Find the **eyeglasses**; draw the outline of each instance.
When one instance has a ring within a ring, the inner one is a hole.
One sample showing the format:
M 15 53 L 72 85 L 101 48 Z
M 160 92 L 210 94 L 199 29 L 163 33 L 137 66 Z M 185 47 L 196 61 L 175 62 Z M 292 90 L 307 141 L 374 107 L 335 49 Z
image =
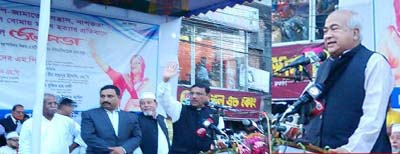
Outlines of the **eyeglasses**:
M 197 95 L 198 96 L 202 96 L 206 95 L 206 94 L 198 92 L 190 92 L 189 95 L 192 96 Z
M 14 113 L 19 114 L 24 114 L 24 111 L 13 111 Z
M 19 139 L 11 139 L 13 138 L 9 139 L 8 140 L 16 142 L 19 142 Z

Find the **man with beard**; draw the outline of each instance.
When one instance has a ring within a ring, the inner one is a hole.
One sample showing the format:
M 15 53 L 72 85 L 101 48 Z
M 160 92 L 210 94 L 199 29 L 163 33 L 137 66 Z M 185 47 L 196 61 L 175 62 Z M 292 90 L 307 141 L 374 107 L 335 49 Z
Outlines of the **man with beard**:
M 106 85 L 100 89 L 100 103 L 101 107 L 82 112 L 81 132 L 82 130 L 81 136 L 87 145 L 87 154 L 119 154 L 132 153 L 134 149 L 138 147 L 140 143 L 142 135 L 140 129 L 137 116 L 133 113 L 126 112 L 119 109 L 118 105 L 119 105 L 121 96 L 119 88 L 113 85 Z
M 69 154 L 71 151 L 70 136 L 78 136 L 80 133 L 79 129 L 76 128 L 74 122 L 71 118 L 58 114 L 56 114 L 57 108 L 56 96 L 52 94 L 45 93 L 43 103 L 43 116 L 41 123 L 41 134 L 40 138 L 41 144 L 41 154 Z M 31 154 L 32 146 L 32 139 L 33 131 L 32 133 L 33 118 L 30 118 L 22 125 L 19 144 L 19 154 Z
M 391 127 L 390 142 L 391 142 L 392 150 L 393 153 L 400 153 L 400 124 L 393 124 Z
M 143 92 L 140 96 L 139 102 L 140 104 L 140 108 L 142 112 L 139 116 L 139 122 L 141 129 L 142 135 L 142 141 L 140 147 L 143 154 L 167 154 L 169 150 L 169 144 L 170 146 L 168 135 L 168 131 L 166 125 L 164 116 L 160 115 L 156 112 L 157 107 L 157 103 L 156 98 L 154 93 L 150 92 Z
M 17 154 L 17 150 L 19 145 L 18 142 L 19 141 L 19 137 L 17 132 L 13 131 L 14 132 L 9 132 L 6 136 L 7 145 L 0 147 L 0 154 Z

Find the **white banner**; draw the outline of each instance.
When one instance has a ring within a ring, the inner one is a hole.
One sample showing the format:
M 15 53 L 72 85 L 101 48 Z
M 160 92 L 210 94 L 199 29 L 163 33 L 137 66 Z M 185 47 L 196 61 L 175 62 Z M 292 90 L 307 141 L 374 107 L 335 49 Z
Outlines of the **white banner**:
M 123 92 L 121 104 L 121 108 L 131 111 L 139 111 L 137 99 L 142 91 L 155 91 L 159 69 L 158 57 L 172 52 L 159 52 L 159 37 L 160 25 L 155 25 L 121 20 L 57 10 L 53 9 L 51 13 L 50 29 L 48 42 L 46 87 L 46 91 L 64 97 L 71 98 L 79 104 L 77 110 L 85 110 L 99 106 L 99 89 L 106 84 L 113 84 L 118 86 Z M 0 0 L 0 109 L 11 109 L 11 106 L 18 103 L 23 105 L 28 109 L 32 109 L 35 96 L 35 73 L 37 33 L 39 13 L 39 8 L 35 6 L 9 2 Z

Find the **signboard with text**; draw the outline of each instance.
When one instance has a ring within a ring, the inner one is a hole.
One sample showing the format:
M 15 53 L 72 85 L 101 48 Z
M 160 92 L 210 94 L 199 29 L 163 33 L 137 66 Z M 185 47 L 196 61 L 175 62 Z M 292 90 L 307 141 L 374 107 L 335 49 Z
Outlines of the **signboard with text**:
M 303 52 L 314 52 L 315 49 L 314 44 L 297 44 L 299 45 L 294 45 L 278 47 L 272 47 L 272 69 L 273 75 L 271 89 L 272 95 L 272 99 L 289 99 L 298 98 L 303 90 L 310 81 L 307 75 L 307 72 L 310 77 L 313 77 L 313 73 L 316 73 L 317 69 L 311 66 L 303 67 L 301 66 L 296 69 L 294 68 L 291 69 L 282 73 L 277 73 L 278 69 L 279 70 L 303 54 Z
M 121 109 L 131 111 L 140 111 L 137 98 L 144 91 L 155 91 L 159 67 L 158 56 L 163 57 L 163 54 L 173 54 L 169 52 L 158 52 L 159 44 L 159 34 L 160 26 L 156 25 L 97 16 L 52 9 L 51 14 L 47 53 L 45 91 L 61 97 L 68 97 L 77 102 L 79 111 L 85 110 L 99 106 L 99 89 L 106 84 L 113 84 L 119 87 L 122 92 Z M 12 105 L 19 103 L 25 106 L 27 110 L 32 109 L 35 95 L 37 34 L 39 17 L 39 7 L 31 5 L 0 0 L 0 109 L 11 109 Z
M 261 111 L 261 105 L 262 95 L 257 93 L 248 92 L 234 91 L 214 89 L 211 89 L 211 101 L 221 105 L 231 106 L 235 110 L 233 111 L 225 111 L 224 114 L 225 117 L 236 118 L 258 118 Z M 177 100 L 181 102 L 185 102 L 184 101 L 189 99 L 189 94 L 190 92 L 189 87 L 182 86 L 178 86 L 177 93 Z

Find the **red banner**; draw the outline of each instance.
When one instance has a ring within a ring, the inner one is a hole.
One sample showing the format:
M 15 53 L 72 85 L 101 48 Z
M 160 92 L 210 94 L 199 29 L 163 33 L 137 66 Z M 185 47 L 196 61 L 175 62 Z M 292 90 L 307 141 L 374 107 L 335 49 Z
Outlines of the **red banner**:
M 211 101 L 212 101 L 218 104 L 223 105 L 231 106 L 236 111 L 225 111 L 224 114 L 225 117 L 236 118 L 258 118 L 261 110 L 261 103 L 262 95 L 261 95 L 257 93 L 237 91 L 222 90 L 212 89 L 210 93 L 211 93 Z M 185 101 L 184 100 L 189 98 L 189 87 L 179 86 L 178 85 L 177 94 L 177 99 L 181 102 Z
M 281 73 L 275 73 L 279 70 L 294 60 L 303 53 L 311 51 L 320 50 L 321 47 L 320 44 L 304 44 L 300 45 L 294 45 L 278 47 L 272 47 L 272 69 L 273 75 L 271 89 L 273 99 L 281 99 L 294 98 L 298 98 L 303 90 L 310 81 L 305 75 L 304 72 L 306 70 L 312 78 L 312 74 L 316 71 L 316 68 L 309 66 L 307 68 L 300 66 L 298 71 L 303 72 L 295 76 L 295 69 L 291 69 L 285 72 Z

